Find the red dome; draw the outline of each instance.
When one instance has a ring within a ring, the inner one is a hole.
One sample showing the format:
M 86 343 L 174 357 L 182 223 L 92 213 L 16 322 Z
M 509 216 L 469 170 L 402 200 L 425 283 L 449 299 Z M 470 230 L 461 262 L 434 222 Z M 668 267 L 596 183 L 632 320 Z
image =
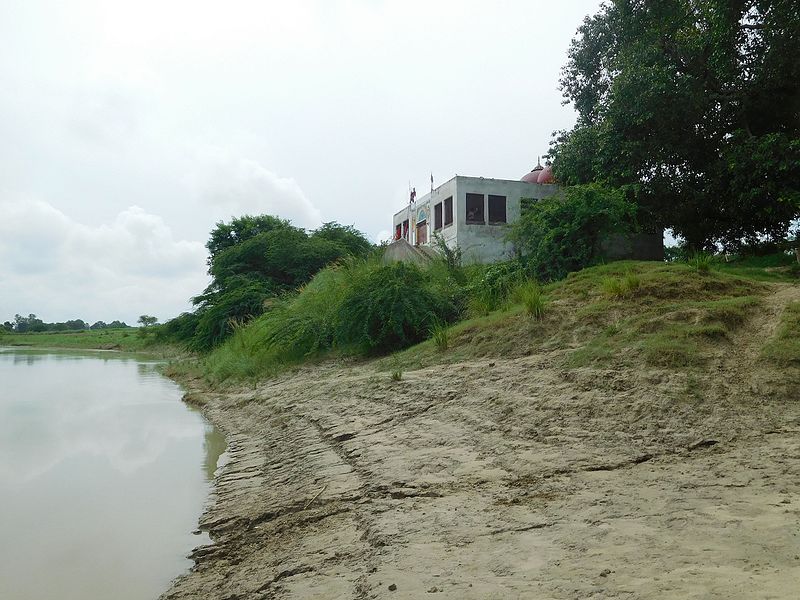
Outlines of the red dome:
M 538 179 L 544 168 L 540 165 L 537 165 L 533 170 L 522 177 L 521 180 L 522 182 L 531 183 L 538 183 Z
M 537 183 L 542 184 L 550 184 L 554 183 L 554 179 L 552 171 L 552 167 L 548 163 L 538 174 Z

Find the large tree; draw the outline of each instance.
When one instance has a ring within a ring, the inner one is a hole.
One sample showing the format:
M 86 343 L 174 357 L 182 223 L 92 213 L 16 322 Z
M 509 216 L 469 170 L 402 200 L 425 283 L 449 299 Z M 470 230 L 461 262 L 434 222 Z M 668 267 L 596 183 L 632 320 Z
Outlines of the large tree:
M 784 238 L 792 221 L 800 215 L 800 4 L 794 0 L 616 0 L 603 4 L 597 14 L 585 20 L 571 46 L 560 84 L 565 98 L 573 103 L 580 117 L 574 129 L 560 134 L 553 142 L 554 171 L 561 183 L 576 184 L 600 181 L 623 189 L 640 206 L 640 221 L 654 227 L 671 227 L 694 248 L 721 243 L 728 247 Z
M 333 222 L 324 224 L 309 234 L 305 230 L 292 226 L 290 222 L 270 215 L 246 216 L 231 219 L 230 223 L 217 223 L 206 246 L 209 251 L 209 274 L 213 280 L 204 292 L 193 299 L 196 309 L 195 313 L 186 313 L 167 323 L 161 330 L 162 335 L 188 342 L 196 350 L 207 350 L 224 340 L 237 325 L 263 313 L 267 299 L 293 291 L 310 280 L 323 267 L 345 256 L 364 256 L 374 247 L 364 235 L 351 226 L 343 226 Z

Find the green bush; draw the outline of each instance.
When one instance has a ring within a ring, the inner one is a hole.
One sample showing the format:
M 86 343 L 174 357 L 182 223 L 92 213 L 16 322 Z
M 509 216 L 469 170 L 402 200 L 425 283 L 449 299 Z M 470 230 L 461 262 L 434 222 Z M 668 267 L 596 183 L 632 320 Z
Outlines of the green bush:
M 431 336 L 438 350 L 443 352 L 447 350 L 449 346 L 449 338 L 448 329 L 446 325 L 436 321 L 431 330 Z
M 641 280 L 637 274 L 630 271 L 619 277 L 604 277 L 601 282 L 602 289 L 605 295 L 611 298 L 619 299 L 631 296 L 641 285 Z
M 194 336 L 199 320 L 199 315 L 195 313 L 184 312 L 180 315 L 155 328 L 155 338 L 160 342 L 173 342 L 181 344 L 189 344 Z
M 517 287 L 513 292 L 512 297 L 515 302 L 522 304 L 527 314 L 537 320 L 543 318 L 545 311 L 545 301 L 540 286 L 534 281 L 528 280 Z
M 206 351 L 220 343 L 233 332 L 235 323 L 243 323 L 264 312 L 264 302 L 269 294 L 266 286 L 259 282 L 251 281 L 217 295 L 214 302 L 201 309 L 196 313 L 197 321 L 193 337 L 189 344 L 191 349 L 199 351 Z
M 465 291 L 467 296 L 466 308 L 469 315 L 473 317 L 484 316 L 490 312 L 504 307 L 509 301 L 513 291 L 530 278 L 530 272 L 525 264 L 516 260 L 485 265 L 475 265 L 470 270 Z
M 699 252 L 694 254 L 693 254 L 689 260 L 689 264 L 699 273 L 704 274 L 710 272 L 710 271 L 716 260 L 714 255 L 704 252 Z
M 361 354 L 375 354 L 403 348 L 426 338 L 433 322 L 449 322 L 455 319 L 458 313 L 457 307 L 452 298 L 436 285 L 429 273 L 412 264 L 400 262 L 382 266 L 356 278 L 347 288 L 339 312 L 334 339 L 339 347 L 352 349 Z
M 511 227 L 509 237 L 525 260 L 531 264 L 538 281 L 550 281 L 564 278 L 569 272 L 577 271 L 598 262 L 602 258 L 601 245 L 609 235 L 617 233 L 623 234 L 632 232 L 636 213 L 636 206 L 627 200 L 621 190 L 605 187 L 599 184 L 566 187 L 560 195 L 527 204 L 521 216 Z

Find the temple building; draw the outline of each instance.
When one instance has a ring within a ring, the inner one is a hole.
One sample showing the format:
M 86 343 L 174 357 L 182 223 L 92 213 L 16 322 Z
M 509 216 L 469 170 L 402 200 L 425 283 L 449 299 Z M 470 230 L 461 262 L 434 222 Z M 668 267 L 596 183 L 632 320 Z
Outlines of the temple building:
M 390 252 L 405 256 L 409 253 L 398 249 L 408 243 L 429 254 L 429 248 L 435 244 L 434 236 L 440 236 L 450 248 L 460 247 L 464 261 L 486 263 L 511 259 L 515 254 L 514 245 L 506 240 L 507 225 L 518 219 L 525 204 L 550 197 L 558 193 L 560 187 L 555 183 L 550 165 L 538 165 L 519 180 L 511 180 L 477 177 L 455 176 L 419 199 L 412 192 L 409 204 L 393 216 L 393 240 L 399 243 L 390 245 Z M 663 258 L 663 242 L 661 234 L 641 234 L 612 240 L 605 244 L 609 258 L 631 258 L 659 260 Z

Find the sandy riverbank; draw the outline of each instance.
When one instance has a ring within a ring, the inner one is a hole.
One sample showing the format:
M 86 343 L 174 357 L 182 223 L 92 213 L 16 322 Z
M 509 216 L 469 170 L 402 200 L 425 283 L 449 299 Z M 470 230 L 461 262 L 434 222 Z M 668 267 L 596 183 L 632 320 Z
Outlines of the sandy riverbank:
M 217 476 L 215 498 L 201 522 L 216 544 L 196 550 L 194 570 L 174 583 L 163 599 L 352 598 L 533 598 L 540 599 L 629 598 L 795 598 L 800 585 L 800 389 L 796 373 L 772 369 L 759 360 L 757 350 L 774 330 L 780 301 L 772 302 L 701 374 L 645 368 L 621 372 L 592 369 L 565 370 L 558 352 L 506 360 L 488 359 L 406 372 L 398 383 L 372 366 L 318 365 L 247 390 L 207 391 L 186 382 L 191 399 L 202 404 L 209 419 L 228 434 L 230 460 Z

